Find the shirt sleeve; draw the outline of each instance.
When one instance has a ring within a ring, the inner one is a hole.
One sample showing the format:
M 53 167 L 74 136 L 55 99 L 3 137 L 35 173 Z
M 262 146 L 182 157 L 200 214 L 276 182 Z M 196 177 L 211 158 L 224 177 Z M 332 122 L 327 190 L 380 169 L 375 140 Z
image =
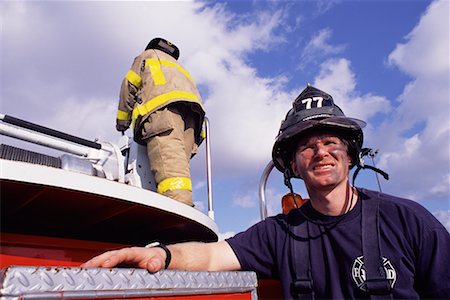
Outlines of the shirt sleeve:
M 241 265 L 242 270 L 248 270 L 255 271 L 260 276 L 268 278 L 277 277 L 277 272 L 274 265 L 276 261 L 274 257 L 275 222 L 269 218 L 258 223 L 247 230 L 238 234 L 233 237 L 226 240 L 234 251 Z
M 431 229 L 427 228 L 423 236 L 420 252 L 418 255 L 417 273 L 418 277 L 415 281 L 418 286 L 417 290 L 422 298 L 431 299 L 450 299 L 450 234 L 443 226 L 439 224 L 440 226 Z

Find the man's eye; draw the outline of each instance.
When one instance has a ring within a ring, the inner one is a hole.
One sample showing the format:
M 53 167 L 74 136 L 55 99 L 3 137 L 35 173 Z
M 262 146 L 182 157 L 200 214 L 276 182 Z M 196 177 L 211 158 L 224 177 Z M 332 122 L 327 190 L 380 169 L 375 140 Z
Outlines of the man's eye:
M 326 140 L 324 143 L 324 145 L 335 145 L 339 143 L 339 140 L 331 139 L 330 140 Z

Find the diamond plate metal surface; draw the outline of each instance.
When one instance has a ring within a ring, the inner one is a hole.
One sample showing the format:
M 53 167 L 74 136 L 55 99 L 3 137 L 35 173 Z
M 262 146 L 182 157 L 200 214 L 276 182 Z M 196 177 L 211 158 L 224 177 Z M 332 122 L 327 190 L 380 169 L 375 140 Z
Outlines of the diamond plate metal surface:
M 175 295 L 179 294 L 206 293 L 240 292 L 251 291 L 255 300 L 257 281 L 256 274 L 252 272 L 210 272 L 165 270 L 152 274 L 146 270 L 130 268 L 114 268 L 110 269 L 102 268 L 49 267 L 36 267 L 12 266 L 1 270 L 0 295 L 3 299 L 13 299 L 22 295 L 41 294 L 40 295 L 64 292 L 69 294 L 75 292 L 84 292 L 84 296 L 94 293 L 98 297 L 102 291 L 106 293 L 123 292 L 130 294 L 142 293 L 142 290 L 152 291 L 156 294 L 161 293 Z

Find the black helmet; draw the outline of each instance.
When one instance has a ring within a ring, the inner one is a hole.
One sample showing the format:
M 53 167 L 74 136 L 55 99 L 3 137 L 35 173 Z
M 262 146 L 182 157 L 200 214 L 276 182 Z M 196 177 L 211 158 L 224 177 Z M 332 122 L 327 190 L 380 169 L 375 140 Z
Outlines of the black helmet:
M 162 51 L 170 55 L 176 59 L 177 60 L 178 59 L 180 54 L 179 50 L 175 45 L 168 41 L 162 38 L 153 38 L 149 43 L 145 49 L 145 50 L 152 49 L 157 49 Z
M 277 169 L 286 175 L 288 171 L 288 177 L 295 177 L 290 166 L 298 139 L 313 130 L 321 129 L 325 128 L 337 133 L 349 143 L 349 154 L 352 159 L 352 163 L 351 167 L 362 164 L 361 150 L 363 142 L 363 134 L 362 129 L 366 124 L 365 122 L 357 119 L 346 117 L 343 112 L 338 106 L 334 104 L 333 98 L 328 94 L 308 84 L 307 86 L 293 102 L 293 107 L 288 112 L 285 119 L 282 123 L 272 151 L 272 156 L 273 162 Z

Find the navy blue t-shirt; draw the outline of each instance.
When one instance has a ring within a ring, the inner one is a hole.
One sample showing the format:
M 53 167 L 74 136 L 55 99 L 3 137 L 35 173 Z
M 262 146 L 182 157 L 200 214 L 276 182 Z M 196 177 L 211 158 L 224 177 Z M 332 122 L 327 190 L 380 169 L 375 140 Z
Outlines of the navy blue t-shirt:
M 289 235 L 291 231 L 290 226 L 306 226 L 308 237 L 294 242 L 303 244 L 298 249 L 309 246 L 313 285 L 316 299 L 337 299 L 368 298 L 364 283 L 365 276 L 363 263 L 361 221 L 361 203 L 373 197 L 380 197 L 380 240 L 384 266 L 391 285 L 394 298 L 414 299 L 421 298 L 435 298 L 450 299 L 450 235 L 438 220 L 424 208 L 415 202 L 364 189 L 358 189 L 359 197 L 355 207 L 348 213 L 342 216 L 326 216 L 314 210 L 309 201 L 300 208 L 306 219 L 298 210 L 294 210 L 288 215 L 280 215 L 268 218 L 245 231 L 227 240 L 237 257 L 243 270 L 254 270 L 260 277 L 280 279 L 285 298 L 294 298 L 289 291 L 295 272 L 291 247 L 293 240 Z

